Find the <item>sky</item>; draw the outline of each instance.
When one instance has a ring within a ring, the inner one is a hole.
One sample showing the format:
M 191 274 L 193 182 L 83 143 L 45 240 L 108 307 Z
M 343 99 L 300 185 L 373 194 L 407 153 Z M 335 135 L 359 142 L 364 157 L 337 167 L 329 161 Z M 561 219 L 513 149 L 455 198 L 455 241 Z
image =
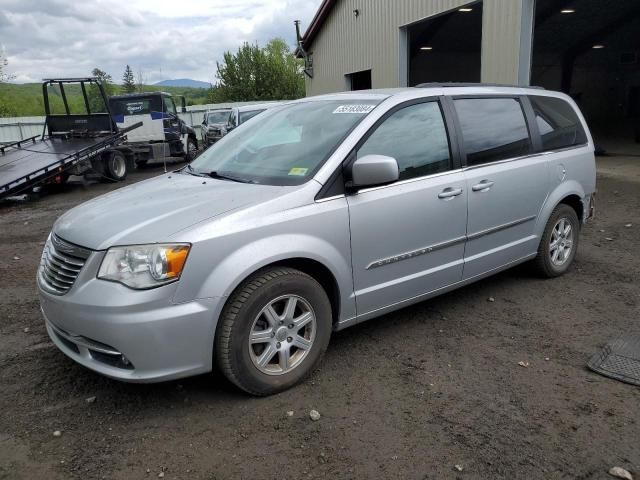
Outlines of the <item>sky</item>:
M 136 73 L 142 70 L 145 83 L 151 84 L 164 79 L 188 78 L 215 83 L 216 61 L 220 61 L 225 51 L 234 51 L 244 42 L 257 43 L 262 46 L 275 37 L 282 37 L 293 47 L 295 43 L 294 19 L 302 20 L 302 33 L 306 30 L 321 0 L 29 0 L 0 0 L 0 46 L 9 63 L 7 71 L 15 76 L 13 81 L 18 83 L 37 82 L 44 78 L 86 76 L 96 67 L 106 71 L 119 83 L 127 63 Z

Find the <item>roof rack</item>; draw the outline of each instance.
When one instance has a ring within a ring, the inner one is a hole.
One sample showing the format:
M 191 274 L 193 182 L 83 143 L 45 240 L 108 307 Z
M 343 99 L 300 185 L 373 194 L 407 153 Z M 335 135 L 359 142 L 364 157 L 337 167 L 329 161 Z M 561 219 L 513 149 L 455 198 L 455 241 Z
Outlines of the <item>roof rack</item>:
M 453 82 L 430 82 L 426 83 L 422 83 L 415 86 L 418 88 L 435 88 L 458 87 L 477 87 L 481 86 L 492 87 L 503 87 L 522 88 L 526 88 L 539 89 L 544 90 L 544 87 L 538 86 L 525 86 L 502 84 L 493 83 Z
M 41 81 L 45 82 L 92 82 L 98 80 L 98 78 L 96 77 L 80 77 L 76 78 L 46 78 Z

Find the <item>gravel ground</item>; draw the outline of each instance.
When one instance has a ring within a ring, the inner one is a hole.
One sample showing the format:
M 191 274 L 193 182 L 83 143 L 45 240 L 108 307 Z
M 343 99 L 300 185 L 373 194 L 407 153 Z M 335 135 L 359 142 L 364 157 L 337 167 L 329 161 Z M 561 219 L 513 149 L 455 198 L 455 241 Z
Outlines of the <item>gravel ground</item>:
M 68 208 L 119 186 L 73 184 L 62 192 L 31 201 L 0 205 L 0 458 L 0 479 L 123 479 L 163 477 L 167 479 L 296 478 L 387 478 L 420 479 L 468 478 L 549 479 L 561 478 L 606 479 L 609 468 L 617 464 L 640 476 L 640 389 L 599 376 L 585 369 L 586 360 L 609 339 L 623 332 L 640 333 L 638 318 L 640 298 L 640 157 L 600 158 L 597 219 L 585 228 L 574 269 L 561 279 L 540 280 L 522 266 L 457 291 L 335 334 L 320 368 L 304 385 L 266 399 L 247 398 L 216 374 L 156 385 L 129 385 L 104 378 L 70 361 L 49 342 L 39 311 L 35 288 L 35 274 L 42 246 L 55 219 Z M 127 184 L 161 173 L 157 168 L 131 174 Z M 308 418 L 311 408 L 321 413 L 318 422 Z

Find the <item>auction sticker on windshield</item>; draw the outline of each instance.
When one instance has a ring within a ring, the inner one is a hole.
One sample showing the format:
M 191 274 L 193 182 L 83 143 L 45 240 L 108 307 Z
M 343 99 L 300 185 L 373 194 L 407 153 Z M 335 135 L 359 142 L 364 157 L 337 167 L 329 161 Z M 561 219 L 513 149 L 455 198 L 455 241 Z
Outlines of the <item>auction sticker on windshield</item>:
M 353 105 L 342 105 L 337 107 L 333 112 L 333 114 L 346 113 L 365 114 L 371 112 L 375 107 L 375 105 L 359 104 L 355 104 Z
M 308 168 L 294 167 L 292 168 L 291 168 L 288 174 L 288 175 L 299 176 L 304 176 L 307 174 Z

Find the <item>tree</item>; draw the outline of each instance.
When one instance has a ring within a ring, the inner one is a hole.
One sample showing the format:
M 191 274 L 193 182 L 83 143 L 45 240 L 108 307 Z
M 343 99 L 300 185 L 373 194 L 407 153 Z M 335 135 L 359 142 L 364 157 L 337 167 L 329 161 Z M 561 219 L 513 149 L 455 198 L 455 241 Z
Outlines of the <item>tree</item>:
M 143 93 L 144 91 L 146 80 L 145 74 L 141 67 L 139 68 L 136 74 L 136 88 L 138 93 Z
M 123 93 L 134 93 L 136 89 L 135 79 L 134 78 L 134 74 L 129 65 L 127 64 L 123 75 L 122 84 L 122 89 Z
M 93 113 L 106 112 L 107 110 L 99 90 L 97 86 L 91 85 L 88 93 L 90 109 Z M 105 94 L 109 97 L 113 95 L 115 91 L 115 88 L 112 82 L 112 76 L 98 68 L 94 68 L 92 71 L 92 76 L 97 78 L 104 88 Z
M 301 98 L 304 94 L 304 80 L 302 70 L 302 64 L 295 57 L 284 40 L 276 38 L 270 41 L 263 49 L 256 44 L 243 43 L 235 54 L 228 51 L 224 53 L 223 62 L 217 64 L 217 77 L 219 81 L 215 88 L 210 91 L 209 96 L 213 101 L 221 102 L 226 101 L 277 100 Z
M 15 78 L 12 74 L 7 73 L 6 68 L 8 65 L 8 60 L 3 52 L 0 48 L 0 83 L 5 83 L 10 81 Z
M 6 72 L 6 68 L 8 64 L 8 61 L 2 50 L 0 50 L 0 83 L 4 83 L 8 82 L 14 78 L 14 76 Z M 0 117 L 9 116 L 16 114 L 9 104 L 9 98 L 4 93 L 0 92 Z

